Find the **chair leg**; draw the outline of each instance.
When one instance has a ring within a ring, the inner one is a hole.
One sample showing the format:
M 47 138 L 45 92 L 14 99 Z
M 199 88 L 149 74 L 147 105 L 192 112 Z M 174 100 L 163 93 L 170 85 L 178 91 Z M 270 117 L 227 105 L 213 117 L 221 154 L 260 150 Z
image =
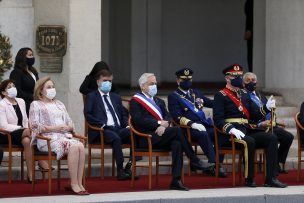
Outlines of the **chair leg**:
M 235 171 L 236 173 L 235 168 L 235 155 L 233 152 L 232 157 L 232 170 L 233 182 L 233 186 L 234 188 L 236 184 L 235 175 Z
M 91 149 L 92 148 L 88 147 L 88 177 L 91 177 Z
M 101 149 L 101 179 L 104 179 L 104 149 Z
M 35 173 L 36 175 L 35 168 L 35 157 L 36 156 L 32 155 L 32 160 L 33 158 L 32 163 L 32 168 L 31 166 L 32 174 L 32 191 L 34 191 L 35 185 L 35 180 L 36 182 L 35 177 Z
M 52 165 L 51 159 L 49 156 L 48 163 L 49 167 L 48 168 L 48 194 L 51 194 L 52 188 L 51 190 L 52 185 L 52 181 L 51 183 L 52 179 L 51 168 L 50 166 Z
M 188 176 L 191 176 L 191 162 L 189 157 L 188 160 Z
M 115 156 L 113 148 L 112 151 L 112 177 L 115 177 Z
M 136 161 L 134 153 L 133 152 L 132 159 L 132 163 L 133 167 L 132 165 L 132 171 L 131 184 L 131 188 L 134 188 L 134 182 L 136 174 Z
M 157 155 L 156 160 L 156 184 L 158 184 L 159 178 L 159 158 Z
M 9 151 L 9 156 L 8 171 L 8 183 L 10 184 L 12 180 L 12 153 L 13 152 Z
M 59 191 L 60 189 L 60 184 L 61 172 L 60 174 L 61 168 L 61 162 L 59 159 L 57 162 L 57 187 Z
M 24 155 L 22 151 L 21 153 L 21 179 L 23 182 L 24 178 Z
M 149 184 L 148 182 L 149 186 L 149 190 L 151 190 L 152 186 L 152 157 L 150 154 L 149 159 Z
M 239 158 L 238 163 L 238 168 L 239 180 L 240 185 L 242 181 L 242 169 L 241 165 L 242 161 L 242 157 L 239 153 L 239 157 L 237 158 Z
M 298 163 L 297 178 L 298 183 L 300 180 L 301 166 L 301 152 L 299 148 L 298 151 Z

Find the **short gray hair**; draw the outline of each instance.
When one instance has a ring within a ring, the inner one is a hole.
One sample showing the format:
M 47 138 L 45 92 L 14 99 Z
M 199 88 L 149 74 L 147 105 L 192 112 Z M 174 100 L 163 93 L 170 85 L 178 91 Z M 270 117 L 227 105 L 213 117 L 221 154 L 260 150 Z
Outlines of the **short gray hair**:
M 257 77 L 255 73 L 251 72 L 248 72 L 244 74 L 243 77 L 243 82 L 245 82 L 247 78 L 247 77 L 252 76 L 257 80 Z
M 154 76 L 156 75 L 153 73 L 143 73 L 138 80 L 139 86 L 141 87 L 147 82 L 149 77 Z

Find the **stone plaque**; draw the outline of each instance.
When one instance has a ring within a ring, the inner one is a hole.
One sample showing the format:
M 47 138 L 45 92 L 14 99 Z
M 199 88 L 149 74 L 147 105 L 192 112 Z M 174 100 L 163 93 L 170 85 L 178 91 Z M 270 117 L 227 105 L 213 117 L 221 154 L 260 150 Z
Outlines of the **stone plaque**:
M 65 55 L 67 47 L 67 35 L 66 30 L 64 26 L 50 25 L 40 25 L 42 26 L 38 26 L 36 33 L 36 41 L 37 53 L 40 57 L 40 68 L 41 72 L 55 73 L 59 73 L 62 72 L 62 64 L 63 56 Z

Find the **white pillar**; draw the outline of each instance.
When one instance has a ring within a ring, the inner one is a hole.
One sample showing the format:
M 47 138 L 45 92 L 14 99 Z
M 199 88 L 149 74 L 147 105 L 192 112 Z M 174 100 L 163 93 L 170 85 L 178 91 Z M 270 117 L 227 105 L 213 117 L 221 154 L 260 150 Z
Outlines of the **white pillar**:
M 266 87 L 281 93 L 286 101 L 291 104 L 298 105 L 303 101 L 304 85 L 303 74 L 304 76 L 304 28 L 303 24 L 304 20 L 304 0 L 292 0 L 288 1 L 284 0 L 267 0 L 266 3 Z
M 64 102 L 71 117 L 75 124 L 76 130 L 77 132 L 82 133 L 84 123 L 83 120 L 83 105 L 82 96 L 79 92 L 79 88 L 86 75 L 89 73 L 95 63 L 101 60 L 101 0 L 95 0 L 34 0 L 35 16 L 35 30 L 38 25 L 64 25 L 67 30 L 67 50 L 66 54 L 63 58 L 63 73 L 40 73 L 40 77 L 47 75 L 51 76 L 55 83 L 58 94 L 57 98 Z

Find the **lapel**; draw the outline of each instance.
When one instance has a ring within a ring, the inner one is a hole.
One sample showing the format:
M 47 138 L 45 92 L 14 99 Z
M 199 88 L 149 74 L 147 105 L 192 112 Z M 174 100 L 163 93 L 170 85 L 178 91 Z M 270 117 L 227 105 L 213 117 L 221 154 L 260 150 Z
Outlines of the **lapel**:
M 106 115 L 106 112 L 102 97 L 99 91 L 100 90 L 96 90 L 95 95 L 97 99 L 97 103 L 99 107 L 100 105 L 100 107 Z
M 7 103 L 8 107 L 9 110 L 11 114 L 14 118 L 18 120 L 17 116 L 12 104 L 11 104 L 7 98 L 4 98 L 4 101 Z

